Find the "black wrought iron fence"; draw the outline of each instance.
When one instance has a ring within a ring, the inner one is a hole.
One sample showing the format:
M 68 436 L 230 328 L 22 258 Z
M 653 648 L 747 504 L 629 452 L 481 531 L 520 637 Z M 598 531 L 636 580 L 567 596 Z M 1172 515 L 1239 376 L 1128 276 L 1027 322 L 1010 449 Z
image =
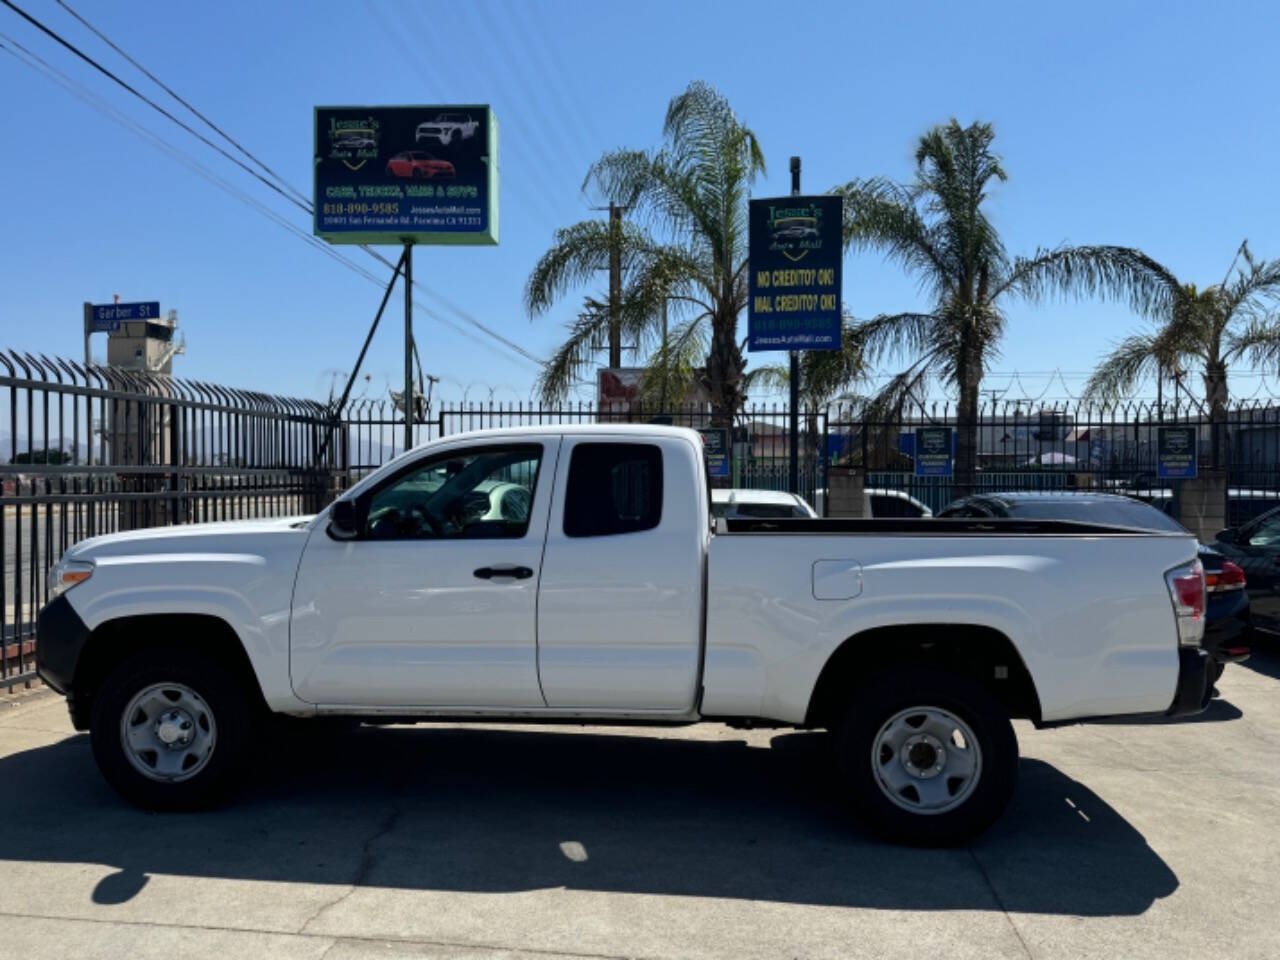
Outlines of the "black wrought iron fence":
M 69 546 L 86 537 L 147 526 L 312 513 L 339 491 L 404 452 L 404 413 L 391 401 L 359 399 L 338 413 L 323 403 L 186 380 L 107 369 L 13 351 L 0 355 L 0 682 L 12 684 L 31 677 L 35 614 L 45 600 L 45 573 Z M 943 427 L 958 432 L 954 408 L 943 405 L 915 407 L 894 418 L 868 418 L 862 408 L 843 404 L 799 413 L 799 493 L 825 513 L 828 472 L 832 467 L 857 467 L 869 492 L 902 491 L 935 512 L 963 491 L 1089 490 L 1129 494 L 1172 509 L 1179 484 L 1161 476 L 1156 451 L 1160 425 L 1191 426 L 1198 468 L 1224 472 L 1229 523 L 1236 525 L 1280 504 L 1280 410 L 1265 403 L 1239 404 L 1215 419 L 1195 405 L 1136 403 L 1106 408 L 1070 405 L 995 404 L 984 405 L 978 420 L 976 470 L 971 478 L 919 475 L 915 446 L 918 427 Z M 709 428 L 714 420 L 706 407 L 655 409 L 490 402 L 424 409 L 413 427 L 414 445 L 476 429 L 630 422 Z M 784 405 L 751 405 L 732 418 L 729 487 L 786 490 L 789 482 L 790 417 Z
M 305 513 L 317 511 L 333 484 L 343 450 L 324 450 L 331 423 L 324 406 L 316 402 L 83 364 L 13 351 L 0 354 L 0 586 L 0 679 L 11 683 L 31 676 L 35 614 L 46 599 L 45 573 L 69 546 L 86 537 L 147 526 Z

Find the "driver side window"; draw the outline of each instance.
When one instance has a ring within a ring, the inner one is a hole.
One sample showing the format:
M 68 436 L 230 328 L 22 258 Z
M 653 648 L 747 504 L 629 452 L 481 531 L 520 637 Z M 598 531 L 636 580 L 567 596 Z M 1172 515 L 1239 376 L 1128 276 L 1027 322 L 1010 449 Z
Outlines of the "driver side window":
M 434 539 L 499 539 L 523 537 L 528 529 L 542 452 L 540 444 L 517 445 L 463 450 L 430 458 L 370 493 L 363 528 L 363 539 L 378 540 Z

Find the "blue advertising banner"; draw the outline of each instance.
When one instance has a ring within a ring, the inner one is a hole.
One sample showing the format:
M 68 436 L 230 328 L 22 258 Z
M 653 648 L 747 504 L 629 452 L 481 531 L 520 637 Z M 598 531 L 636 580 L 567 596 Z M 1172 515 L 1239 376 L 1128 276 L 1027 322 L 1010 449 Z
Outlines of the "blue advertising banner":
M 158 302 L 135 302 L 97 305 L 91 305 L 89 312 L 87 332 L 113 332 L 118 330 L 121 322 L 128 321 L 141 321 L 158 319 L 160 315 L 160 306 Z
M 354 107 L 315 107 L 314 180 L 315 234 L 333 243 L 497 244 L 498 240 L 498 177 L 496 120 L 488 105 L 462 106 Z
M 917 427 L 914 432 L 914 445 L 915 477 L 933 476 L 949 477 L 953 475 L 953 459 L 952 430 L 948 427 Z
M 842 197 L 823 195 L 751 200 L 749 210 L 749 246 L 748 351 L 836 350 L 841 348 Z
M 1157 430 L 1157 478 L 1185 479 L 1197 477 L 1197 432 L 1195 427 L 1159 426 Z
M 708 476 L 715 478 L 726 478 L 731 475 L 730 460 L 730 431 L 726 428 L 698 428 L 702 438 Z

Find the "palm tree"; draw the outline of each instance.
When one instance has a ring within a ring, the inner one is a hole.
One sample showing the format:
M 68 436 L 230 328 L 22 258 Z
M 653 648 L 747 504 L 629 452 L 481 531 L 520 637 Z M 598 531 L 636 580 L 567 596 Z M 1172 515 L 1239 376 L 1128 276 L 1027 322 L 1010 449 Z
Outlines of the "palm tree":
M 745 401 L 743 344 L 738 340 L 737 321 L 747 301 L 748 200 L 752 183 L 765 169 L 763 155 L 755 135 L 737 119 L 725 98 L 710 85 L 696 81 L 669 102 L 665 122 L 663 147 L 654 151 L 619 149 L 606 154 L 589 169 L 582 188 L 594 185 L 604 196 L 627 207 L 633 220 L 613 222 L 587 221 L 557 231 L 554 242 L 535 267 L 526 285 L 525 305 L 533 317 L 545 312 L 570 288 L 590 281 L 615 248 L 622 255 L 623 288 L 619 304 L 599 304 L 581 315 L 539 379 L 539 391 L 547 401 L 559 400 L 592 360 L 592 344 L 615 316 L 624 336 L 649 351 L 650 382 L 659 377 L 671 388 L 687 389 L 700 362 L 715 421 L 727 426 Z M 670 310 L 670 329 L 663 308 Z
M 1102 361 L 1086 385 L 1086 398 L 1112 403 L 1148 376 L 1178 375 L 1197 365 L 1203 369 L 1204 397 L 1213 424 L 1224 424 L 1229 400 L 1228 365 L 1248 353 L 1255 361 L 1274 365 L 1280 357 L 1280 326 L 1274 313 L 1268 310 L 1280 295 L 1280 261 L 1258 261 L 1252 256 L 1246 241 L 1241 244 L 1223 282 L 1200 290 L 1193 284 L 1180 283 L 1165 267 L 1159 267 L 1153 278 L 1167 287 L 1163 311 L 1155 316 L 1155 330 L 1126 337 Z M 1236 271 L 1239 259 L 1245 263 Z
M 957 390 L 956 485 L 962 493 L 971 487 L 976 466 L 980 384 L 989 364 L 997 354 L 1006 323 L 1006 305 L 1016 299 L 1035 302 L 1053 294 L 1089 294 L 1125 300 L 1135 309 L 1148 312 L 1165 308 L 1171 299 L 1167 285 L 1158 278 L 1159 266 L 1137 250 L 1115 246 L 1062 247 L 1037 251 L 1033 257 L 1010 257 L 983 207 L 990 183 L 1007 179 L 999 158 L 993 151 L 994 128 L 982 122 L 962 128 L 954 119 L 923 134 L 916 149 L 916 177 L 906 185 L 879 178 L 854 180 L 836 190 L 844 196 L 844 237 L 847 250 L 879 249 L 915 276 L 932 303 L 926 310 L 881 315 L 859 323 L 857 331 L 869 363 L 885 355 L 909 354 L 914 358 L 879 394 L 872 408 L 900 416 L 904 407 L 933 378 Z

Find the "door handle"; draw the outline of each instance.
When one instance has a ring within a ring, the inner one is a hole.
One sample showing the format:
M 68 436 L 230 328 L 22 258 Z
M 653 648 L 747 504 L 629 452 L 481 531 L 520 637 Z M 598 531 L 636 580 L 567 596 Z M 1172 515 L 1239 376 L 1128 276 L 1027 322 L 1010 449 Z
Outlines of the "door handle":
M 474 577 L 487 580 L 499 578 L 527 579 L 533 577 L 533 570 L 525 566 L 502 566 L 500 567 L 482 567 L 474 570 Z

